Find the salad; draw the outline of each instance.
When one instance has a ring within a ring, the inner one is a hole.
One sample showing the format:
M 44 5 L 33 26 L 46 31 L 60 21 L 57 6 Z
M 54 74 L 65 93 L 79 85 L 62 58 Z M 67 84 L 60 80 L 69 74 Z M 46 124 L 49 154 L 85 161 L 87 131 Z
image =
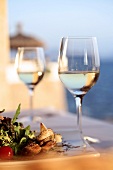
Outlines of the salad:
M 25 128 L 22 122 L 18 122 L 17 120 L 20 113 L 21 104 L 19 104 L 17 109 L 15 113 L 13 118 L 5 117 L 4 117 L 1 115 L 5 110 L 0 111 L 0 159 L 12 159 L 14 155 L 24 155 L 28 156 L 35 155 L 39 154 L 41 152 L 45 152 L 53 148 L 57 143 L 62 142 L 62 137 L 60 134 L 56 134 L 52 129 L 48 128 L 42 123 L 40 123 L 40 131 L 38 134 L 34 131 L 31 131 L 30 126 L 31 125 L 29 125 L 26 127 Z

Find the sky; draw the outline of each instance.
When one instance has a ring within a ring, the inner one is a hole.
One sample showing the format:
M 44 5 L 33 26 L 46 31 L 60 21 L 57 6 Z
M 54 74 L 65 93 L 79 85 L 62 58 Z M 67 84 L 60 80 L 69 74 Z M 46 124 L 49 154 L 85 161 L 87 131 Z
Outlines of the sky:
M 52 0 L 17 0 L 19 1 L 12 0 L 8 0 L 8 12 L 9 32 L 12 36 L 16 31 L 16 25 L 20 22 L 23 26 L 23 33 L 32 35 L 36 38 L 40 38 L 42 40 L 46 43 L 49 50 L 55 49 L 59 50 L 59 46 L 61 37 L 66 36 L 96 36 L 97 38 L 100 57 L 104 59 L 113 58 L 113 0 Z

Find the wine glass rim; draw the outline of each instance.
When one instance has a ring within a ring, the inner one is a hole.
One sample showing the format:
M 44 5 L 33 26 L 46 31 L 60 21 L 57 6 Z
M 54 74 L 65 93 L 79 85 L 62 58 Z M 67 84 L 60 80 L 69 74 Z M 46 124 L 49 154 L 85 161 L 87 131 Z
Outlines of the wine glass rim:
M 66 37 L 62 37 L 62 39 L 96 39 L 96 36 L 68 36 Z

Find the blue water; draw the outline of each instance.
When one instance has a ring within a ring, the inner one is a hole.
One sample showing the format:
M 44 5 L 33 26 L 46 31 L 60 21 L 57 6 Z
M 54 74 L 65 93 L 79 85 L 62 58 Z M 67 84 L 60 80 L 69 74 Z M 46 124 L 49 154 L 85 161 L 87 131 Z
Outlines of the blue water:
M 97 82 L 84 97 L 83 100 L 82 107 L 83 115 L 86 115 L 94 118 L 101 119 L 113 122 L 113 61 L 101 61 L 100 74 L 99 78 Z M 76 109 L 74 100 L 71 94 L 67 91 L 66 92 L 68 104 L 68 110 L 73 113 L 75 113 L 75 109 Z

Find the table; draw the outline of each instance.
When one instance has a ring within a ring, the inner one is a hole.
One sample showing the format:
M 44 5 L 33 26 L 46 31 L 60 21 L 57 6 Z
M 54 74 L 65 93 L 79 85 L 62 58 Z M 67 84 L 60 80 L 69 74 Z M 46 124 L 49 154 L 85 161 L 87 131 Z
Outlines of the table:
M 92 143 L 92 144 L 95 148 L 99 148 L 106 149 L 113 147 L 113 124 L 97 119 L 85 116 L 82 116 L 82 122 L 83 132 L 84 136 L 90 136 L 90 137 L 99 139 L 100 142 L 98 143 Z M 37 109 L 33 110 L 34 114 L 39 116 L 39 121 L 44 123 L 47 127 L 50 127 L 54 129 L 52 130 L 59 130 L 59 133 L 61 129 L 67 130 L 75 128 L 77 124 L 77 118 L 76 114 L 73 114 L 65 111 L 53 109 L 55 108 L 50 108 L 45 108 Z M 22 110 L 20 115 L 19 118 L 20 118 L 29 114 L 29 110 Z M 11 111 L 13 112 L 7 112 L 6 111 L 5 116 L 13 117 L 15 111 Z M 39 130 L 39 124 L 35 124 L 31 125 L 32 129 L 37 127 Z M 29 122 L 25 123 L 27 125 L 28 123 Z
M 113 125 L 103 121 L 98 120 L 83 116 L 82 118 L 83 126 L 83 130 L 84 136 L 88 136 L 99 139 L 101 141 L 98 143 L 89 144 L 100 153 L 100 157 L 98 159 L 94 157 L 82 157 L 78 156 L 74 157 L 70 157 L 65 159 L 53 159 L 51 162 L 51 159 L 46 160 L 43 162 L 34 162 L 18 164 L 7 164 L 4 166 L 2 166 L 2 170 L 10 169 L 12 170 L 16 168 L 16 169 L 29 170 L 33 169 L 34 170 L 42 169 L 51 170 L 63 169 L 68 170 L 89 170 L 94 168 L 96 170 L 100 170 L 104 168 L 108 170 L 113 170 L 113 164 L 112 162 L 113 158 L 112 154 L 108 154 L 108 150 L 113 150 Z M 51 128 L 55 131 L 61 132 L 61 128 L 63 130 L 69 130 L 67 131 L 74 129 L 76 125 L 76 115 L 71 114 L 67 112 L 55 110 L 53 109 L 46 108 L 42 109 L 34 110 L 34 114 L 40 116 L 39 120 L 45 124 L 49 129 L 49 127 Z M 28 112 L 26 109 L 25 111 L 21 111 L 21 113 L 20 117 L 27 114 Z M 5 114 L 8 116 L 12 116 L 14 112 L 10 112 Z M 36 124 L 34 122 L 32 125 L 31 123 L 31 128 L 36 128 Z M 39 129 L 39 123 L 37 123 L 37 129 Z

